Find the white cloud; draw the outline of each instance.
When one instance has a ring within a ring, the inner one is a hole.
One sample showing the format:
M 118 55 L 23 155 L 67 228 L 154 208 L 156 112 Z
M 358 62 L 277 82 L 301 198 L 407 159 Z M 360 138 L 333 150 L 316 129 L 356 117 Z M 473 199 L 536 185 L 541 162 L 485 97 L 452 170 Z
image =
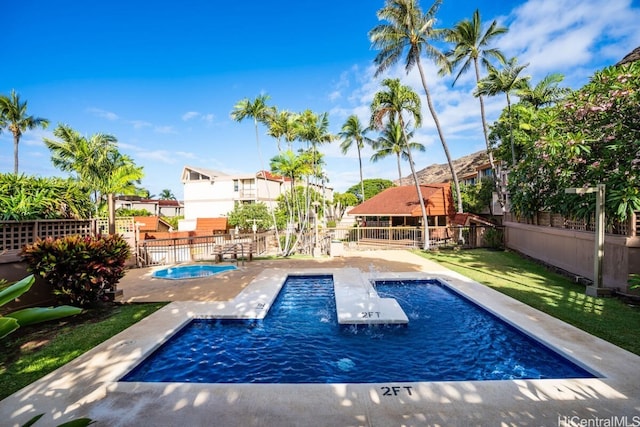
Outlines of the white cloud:
M 118 120 L 119 116 L 115 113 L 97 108 L 89 108 L 88 111 L 92 114 L 98 117 L 106 119 L 112 121 Z
M 188 121 L 201 115 L 199 112 L 191 111 L 190 112 L 184 113 L 182 116 L 182 120 L 184 121 Z
M 152 126 L 152 124 L 146 121 L 140 120 L 132 120 L 128 122 L 133 125 L 134 129 L 140 129 L 147 128 Z
M 177 133 L 173 127 L 174 126 L 155 126 L 154 128 L 154 132 L 164 134 L 173 134 Z

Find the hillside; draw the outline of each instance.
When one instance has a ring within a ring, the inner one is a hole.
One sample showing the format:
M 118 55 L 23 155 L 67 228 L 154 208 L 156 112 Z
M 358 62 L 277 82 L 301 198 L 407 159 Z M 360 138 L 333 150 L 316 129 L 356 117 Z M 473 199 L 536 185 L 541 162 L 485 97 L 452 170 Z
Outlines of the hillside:
M 418 179 L 421 184 L 448 182 L 452 180 L 448 163 L 443 164 L 434 164 L 417 171 Z M 464 156 L 453 161 L 459 180 L 462 176 L 475 172 L 478 166 L 488 163 L 488 157 L 485 150 Z M 412 182 L 411 175 L 403 177 L 404 186 Z M 398 179 L 393 182 L 397 185 L 399 184 Z

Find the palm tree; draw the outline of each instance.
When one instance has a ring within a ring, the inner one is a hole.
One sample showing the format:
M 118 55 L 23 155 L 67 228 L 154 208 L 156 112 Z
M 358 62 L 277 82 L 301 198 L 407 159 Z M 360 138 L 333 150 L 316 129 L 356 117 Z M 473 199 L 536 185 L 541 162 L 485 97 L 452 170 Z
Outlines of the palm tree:
M 261 169 L 264 171 L 265 167 L 259 140 L 258 123 L 268 124 L 271 119 L 275 114 L 275 108 L 267 106 L 267 102 L 270 97 L 266 94 L 261 94 L 253 101 L 246 98 L 238 102 L 231 113 L 231 118 L 236 121 L 240 122 L 249 117 L 253 118 L 255 131 L 257 150 L 259 160 Z M 279 238 L 274 209 L 270 209 L 275 228 L 276 238 L 279 245 Z M 267 197 L 271 200 L 269 185 L 266 183 L 267 179 L 266 175 L 262 174 L 264 178 Z
M 442 1 L 436 0 L 427 12 L 423 14 L 417 0 L 387 0 L 384 7 L 377 12 L 378 19 L 388 21 L 388 23 L 376 26 L 368 33 L 374 48 L 381 50 L 373 61 L 378 67 L 375 74 L 377 76 L 399 61 L 406 50 L 405 69 L 407 73 L 417 64 L 426 97 L 429 110 L 434 122 L 447 159 L 456 191 L 458 212 L 463 212 L 461 194 L 458 179 L 438 117 L 432 102 L 425 75 L 420 58 L 423 54 L 439 63 L 444 62 L 445 56 L 434 46 L 429 43 L 442 37 L 442 31 L 433 28 L 435 21 L 435 15 Z
M 421 123 L 421 105 L 419 96 L 408 86 L 401 85 L 399 79 L 384 79 L 381 86 L 387 87 L 387 91 L 380 91 L 375 94 L 371 106 L 371 127 L 382 129 L 384 121 L 397 121 L 402 131 L 402 135 L 410 166 L 415 186 L 417 196 L 420 204 L 425 232 L 423 234 L 423 249 L 427 250 L 429 246 L 428 231 L 428 223 L 425 205 L 417 176 L 415 170 L 415 165 L 412 156 L 411 150 L 408 145 L 408 137 L 406 131 L 406 126 L 403 113 L 408 113 L 413 119 L 417 128 Z
M 267 134 L 275 138 L 276 138 L 278 151 L 282 151 L 280 143 L 281 138 L 284 138 L 288 145 L 288 149 L 291 149 L 291 143 L 297 138 L 296 121 L 298 115 L 286 110 L 276 112 L 269 120 Z
M 517 92 L 517 94 L 520 98 L 520 100 L 532 105 L 536 110 L 544 106 L 556 103 L 561 100 L 570 92 L 570 88 L 563 88 L 558 86 L 560 82 L 564 79 L 564 75 L 557 73 L 556 73 L 546 75 L 533 89 L 528 83 L 524 87 Z
M 160 194 L 160 196 L 159 196 L 161 200 L 176 200 L 176 197 L 173 192 L 169 189 L 163 189 Z
M 468 71 L 473 63 L 477 85 L 480 81 L 480 62 L 486 67 L 492 58 L 504 64 L 506 61 L 502 53 L 497 49 L 488 47 L 492 40 L 508 31 L 506 27 L 498 26 L 497 21 L 493 21 L 483 34 L 479 10 L 476 9 L 471 20 L 466 19 L 459 22 L 451 29 L 445 31 L 445 40 L 454 44 L 453 49 L 446 53 L 447 61 L 442 66 L 439 74 L 450 74 L 454 69 L 459 68 L 458 72 L 452 84 L 453 87 L 463 73 Z M 489 140 L 483 96 L 479 95 L 479 100 L 483 133 L 489 160 L 493 173 L 493 177 L 498 193 L 502 195 L 500 188 L 500 181 L 495 164 L 493 154 Z M 501 196 L 500 202 L 504 209 L 504 203 Z
M 10 96 L 0 96 L 0 114 L 2 126 L 8 128 L 13 135 L 14 143 L 14 173 L 18 175 L 19 167 L 19 160 L 18 149 L 20 140 L 23 133 L 27 130 L 31 130 L 40 127 L 44 129 L 48 126 L 49 122 L 47 119 L 27 115 L 27 101 L 21 102 L 18 94 L 13 89 Z
M 510 141 L 512 156 L 512 166 L 516 165 L 516 159 L 511 116 L 511 105 L 510 94 L 523 89 L 528 85 L 529 76 L 521 76 L 520 73 L 529 65 L 527 64 L 521 66 L 517 65 L 517 58 L 513 57 L 505 64 L 503 69 L 499 70 L 491 65 L 487 63 L 488 75 L 479 82 L 477 88 L 474 92 L 474 96 L 482 96 L 480 95 L 494 96 L 503 92 L 506 96 L 509 121 L 510 137 Z
M 396 120 L 389 120 L 386 125 L 381 134 L 373 144 L 374 152 L 370 159 L 373 163 L 392 155 L 396 156 L 399 181 L 400 185 L 403 185 L 401 166 L 401 159 L 408 160 L 409 156 L 407 152 L 407 148 L 413 151 L 425 152 L 425 148 L 423 144 L 413 141 L 405 144 L 403 137 L 403 132 Z M 405 131 L 409 140 L 413 137 L 414 131 L 409 132 Z
M 340 146 L 342 153 L 346 155 L 349 149 L 353 146 L 355 146 L 357 151 L 359 164 L 360 183 L 361 187 L 362 202 L 365 202 L 361 152 L 365 145 L 365 144 L 372 145 L 373 141 L 365 135 L 371 129 L 368 127 L 363 127 L 357 115 L 350 115 L 343 125 L 338 135 L 343 140 Z
M 114 136 L 105 134 L 94 134 L 88 139 L 66 125 L 59 125 L 54 131 L 54 135 L 62 141 L 44 139 L 45 144 L 52 153 L 52 161 L 54 165 L 63 171 L 71 173 L 84 186 L 93 194 L 96 205 L 99 209 L 106 201 L 109 221 L 109 234 L 115 233 L 115 208 L 114 195 L 119 194 L 135 194 L 138 190 L 135 184 L 140 182 L 144 175 L 142 167 L 138 167 L 129 156 L 121 154 L 117 148 L 117 140 Z

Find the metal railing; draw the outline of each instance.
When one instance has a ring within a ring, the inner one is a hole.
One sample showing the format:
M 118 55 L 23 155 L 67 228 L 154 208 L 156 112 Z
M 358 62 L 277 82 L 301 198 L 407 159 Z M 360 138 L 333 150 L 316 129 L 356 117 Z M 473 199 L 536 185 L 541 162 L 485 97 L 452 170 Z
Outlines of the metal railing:
M 250 257 L 265 253 L 267 249 L 267 240 L 271 233 L 262 233 L 258 234 L 232 235 L 231 234 L 181 237 L 157 239 L 148 239 L 140 241 L 137 248 L 137 264 L 141 267 L 207 260 L 215 261 L 219 255 L 232 255 L 244 257 Z M 249 246 L 252 253 L 247 253 Z M 235 252 L 231 249 L 226 248 L 235 248 Z M 239 254 L 238 248 L 242 248 Z

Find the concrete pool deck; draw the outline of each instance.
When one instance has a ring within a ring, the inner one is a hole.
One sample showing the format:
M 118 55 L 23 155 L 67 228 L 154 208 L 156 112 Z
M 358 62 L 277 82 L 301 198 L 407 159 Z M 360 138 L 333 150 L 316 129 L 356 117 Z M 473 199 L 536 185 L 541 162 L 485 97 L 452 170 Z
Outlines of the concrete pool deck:
M 22 425 L 35 414 L 46 413 L 37 426 L 56 425 L 73 418 L 90 417 L 100 426 L 154 425 L 294 426 L 499 425 L 555 426 L 564 425 L 640 425 L 640 357 L 625 351 L 420 257 L 405 251 L 348 252 L 344 258 L 248 262 L 237 270 L 206 279 L 192 279 L 183 283 L 150 278 L 151 270 L 131 270 L 120 284 L 126 301 L 176 301 L 59 369 L 0 402 L 0 425 Z M 366 277 L 391 278 L 415 278 L 440 277 L 457 290 L 516 326 L 531 333 L 568 357 L 599 374 L 600 378 L 559 380 L 471 381 L 449 382 L 363 384 L 222 384 L 152 383 L 122 383 L 117 380 L 191 318 L 244 310 L 269 287 L 274 287 L 284 274 L 329 273 L 347 267 L 360 269 Z M 256 296 L 241 301 L 239 294 L 246 296 L 249 292 Z

